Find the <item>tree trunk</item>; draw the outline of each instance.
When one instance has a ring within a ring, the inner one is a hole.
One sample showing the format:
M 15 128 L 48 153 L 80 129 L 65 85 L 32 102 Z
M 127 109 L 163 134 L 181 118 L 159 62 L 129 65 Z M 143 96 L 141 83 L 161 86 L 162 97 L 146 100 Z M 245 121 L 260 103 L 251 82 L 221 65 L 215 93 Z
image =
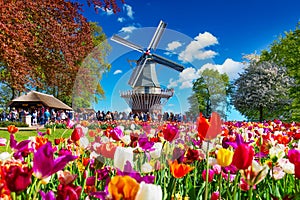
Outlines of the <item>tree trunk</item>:
M 260 105 L 259 110 L 259 121 L 262 122 L 263 120 L 263 106 Z

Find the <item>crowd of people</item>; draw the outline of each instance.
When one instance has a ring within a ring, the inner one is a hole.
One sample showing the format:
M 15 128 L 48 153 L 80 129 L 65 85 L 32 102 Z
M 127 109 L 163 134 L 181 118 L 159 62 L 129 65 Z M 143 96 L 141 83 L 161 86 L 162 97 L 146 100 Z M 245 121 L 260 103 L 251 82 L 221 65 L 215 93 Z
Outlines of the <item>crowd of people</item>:
M 163 114 L 159 112 L 128 112 L 130 113 L 114 111 L 116 112 L 106 111 L 108 112 L 101 111 L 97 111 L 96 114 L 96 118 L 98 121 L 102 121 L 121 120 L 131 120 L 150 121 L 176 121 L 180 122 L 183 121 L 187 121 L 186 115 L 182 115 L 181 113 L 175 114 L 172 112 L 164 112 Z
M 126 120 L 153 121 L 159 121 L 157 122 L 166 121 L 175 121 L 179 122 L 184 121 L 184 122 L 188 121 L 187 116 L 181 113 L 175 114 L 172 112 L 166 112 L 162 113 L 158 112 L 128 112 L 130 113 L 123 112 L 113 111 L 115 112 L 110 111 L 104 112 L 106 111 L 88 112 L 79 112 L 60 110 L 51 109 L 43 107 L 32 109 L 31 110 L 21 109 L 13 109 L 9 112 L 2 111 L 0 115 L 0 121 L 15 121 L 24 122 L 24 117 L 29 116 L 31 117 L 31 125 L 42 125 L 46 124 L 50 122 L 61 122 L 66 121 L 69 119 L 77 121 L 85 120 L 92 121 L 103 121 Z
M 21 109 L 17 109 L 13 108 L 8 112 L 7 112 L 3 110 L 0 115 L 0 121 L 4 121 L 23 122 L 25 121 L 24 118 L 29 116 L 31 119 L 31 125 L 39 125 L 37 124 L 43 125 L 48 123 L 52 121 L 64 121 L 68 119 L 73 119 L 73 111 L 58 110 L 46 108 L 44 107 L 39 107 L 37 108 L 31 108 L 30 110 L 19 108 Z

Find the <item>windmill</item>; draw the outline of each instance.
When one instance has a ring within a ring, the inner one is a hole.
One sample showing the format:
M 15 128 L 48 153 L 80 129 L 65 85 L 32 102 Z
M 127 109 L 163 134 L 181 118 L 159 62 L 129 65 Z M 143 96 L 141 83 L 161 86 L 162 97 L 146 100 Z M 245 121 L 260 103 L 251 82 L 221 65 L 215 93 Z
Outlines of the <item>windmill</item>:
M 156 71 L 156 65 L 157 63 L 162 65 L 173 69 L 180 72 L 183 71 L 184 67 L 174 62 L 156 54 L 151 51 L 155 51 L 162 36 L 166 27 L 166 23 L 162 21 L 160 22 L 149 44 L 149 45 L 146 49 L 120 37 L 116 35 L 112 36 L 111 40 L 128 47 L 141 53 L 142 54 L 137 61 L 136 66 L 133 71 L 130 78 L 128 83 L 133 89 L 130 91 L 122 92 L 120 97 L 124 98 L 131 108 L 133 112 L 148 112 L 154 110 L 161 109 L 161 107 L 169 98 L 173 96 L 173 89 L 162 89 L 158 81 Z

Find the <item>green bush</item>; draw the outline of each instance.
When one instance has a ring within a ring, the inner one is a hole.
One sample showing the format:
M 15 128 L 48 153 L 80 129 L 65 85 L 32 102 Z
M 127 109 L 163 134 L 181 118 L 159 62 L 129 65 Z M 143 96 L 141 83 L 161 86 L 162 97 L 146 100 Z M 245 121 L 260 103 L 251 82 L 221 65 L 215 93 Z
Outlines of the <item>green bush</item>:
M 45 124 L 44 127 L 47 128 L 54 128 L 55 127 L 57 129 L 66 129 L 67 127 L 65 123 L 48 123 L 50 124 Z
M 10 125 L 15 125 L 17 127 L 29 127 L 29 125 L 23 122 L 19 122 L 5 121 L 1 121 L 0 123 L 0 127 L 6 127 Z

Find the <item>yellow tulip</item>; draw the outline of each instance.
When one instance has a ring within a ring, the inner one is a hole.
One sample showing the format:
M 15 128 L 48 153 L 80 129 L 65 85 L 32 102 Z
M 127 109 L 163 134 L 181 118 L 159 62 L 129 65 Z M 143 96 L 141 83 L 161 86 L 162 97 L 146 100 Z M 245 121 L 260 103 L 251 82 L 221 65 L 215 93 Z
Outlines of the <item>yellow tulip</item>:
M 232 162 L 234 152 L 224 148 L 222 148 L 218 150 L 217 155 L 217 161 L 220 166 L 224 167 L 229 166 Z

